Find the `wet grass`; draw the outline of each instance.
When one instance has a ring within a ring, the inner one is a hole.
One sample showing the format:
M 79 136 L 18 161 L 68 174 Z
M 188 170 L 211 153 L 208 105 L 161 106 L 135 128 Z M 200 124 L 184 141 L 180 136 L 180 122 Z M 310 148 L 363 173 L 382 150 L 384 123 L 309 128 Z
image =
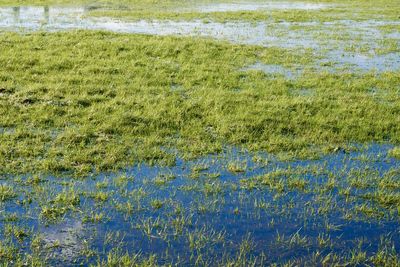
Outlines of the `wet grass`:
M 190 161 L 178 159 L 175 167 L 150 166 L 143 164 L 118 173 L 104 173 L 88 179 L 78 179 L 72 176 L 63 178 L 47 176 L 38 184 L 28 182 L 34 180 L 32 176 L 8 178 L 9 186 L 19 188 L 4 203 L 0 215 L 1 261 L 33 264 L 94 265 L 115 266 L 139 264 L 161 265 L 166 262 L 172 264 L 225 266 L 304 264 L 391 264 L 398 261 L 398 210 L 400 206 L 399 187 L 399 161 L 390 156 L 389 152 L 392 146 L 373 145 L 366 147 L 357 146 L 359 151 L 347 153 L 338 152 L 318 160 L 312 160 L 283 162 L 271 155 L 225 148 L 224 152 Z M 238 172 L 232 172 L 232 165 L 247 165 Z M 191 178 L 192 171 L 198 172 L 198 179 Z M 160 179 L 169 181 L 159 184 Z
M 152 0 L 141 1 L 137 0 L 120 0 L 116 1 L 98 0 L 94 1 L 89 0 L 74 1 L 74 5 L 82 5 L 87 7 L 90 11 L 90 16 L 105 16 L 137 20 L 142 19 L 153 19 L 186 20 L 197 19 L 219 21 L 230 21 L 234 20 L 259 21 L 271 20 L 277 22 L 281 21 L 296 22 L 330 22 L 338 20 L 347 20 L 350 18 L 357 21 L 378 19 L 381 20 L 399 20 L 400 9 L 397 0 L 382 0 L 376 1 L 366 0 L 354 2 L 346 0 L 304 1 L 287 1 L 285 2 L 316 4 L 326 4 L 326 8 L 308 10 L 290 9 L 278 9 L 246 11 L 208 12 L 204 12 L 193 10 L 193 6 L 211 5 L 221 3 L 237 3 L 237 1 L 228 0 L 226 1 L 206 1 Z M 71 5 L 71 2 L 67 0 L 5 0 L 0 3 L 0 5 L 6 6 L 49 5 Z M 254 1 L 243 1 L 253 3 L 264 3 L 256 0 Z
M 240 71 L 243 67 L 259 61 L 282 65 L 298 62 L 313 64 L 312 54 L 281 49 L 234 45 L 206 40 L 187 38 L 159 37 L 78 31 L 61 33 L 1 34 L 1 60 L 3 67 L 0 73 L 0 123 L 2 130 L 0 146 L 2 172 L 15 174 L 33 172 L 88 174 L 93 172 L 113 170 L 143 161 L 165 164 L 174 164 L 174 154 L 178 153 L 188 158 L 220 151 L 224 145 L 238 145 L 254 150 L 263 150 L 288 156 L 313 157 L 350 142 L 363 142 L 380 141 L 398 143 L 400 134 L 399 111 L 397 107 L 400 76 L 397 72 L 355 74 L 307 73 L 295 80 L 286 80 L 284 76 L 271 78 L 259 71 Z M 297 89 L 306 88 L 315 92 L 310 98 L 290 92 Z M 378 88 L 386 93 L 379 96 L 379 102 L 368 88 Z M 183 88 L 178 91 L 170 88 L 177 83 Z
M 397 148 L 392 149 L 390 152 L 390 153 L 393 157 L 400 158 L 400 148 L 397 147 Z
M 292 2 L 326 4 L 326 8 L 305 10 L 294 9 L 269 9 L 249 11 L 217 11 L 213 12 L 201 11 L 191 11 L 189 7 L 194 5 L 186 2 L 173 3 L 163 2 L 162 8 L 154 8 L 154 5 L 147 5 L 144 3 L 133 5 L 127 4 L 123 10 L 119 9 L 118 5 L 111 5 L 104 9 L 93 9 L 89 14 L 93 16 L 106 16 L 136 20 L 143 19 L 191 20 L 194 19 L 210 20 L 222 22 L 235 20 L 246 21 L 272 21 L 279 22 L 283 21 L 292 22 L 331 22 L 339 20 L 346 20 L 350 19 L 358 21 L 378 19 L 381 20 L 398 20 L 400 9 L 397 0 L 372 1 L 366 0 L 355 3 L 350 1 L 290 1 Z M 219 2 L 228 3 L 232 1 L 204 1 L 194 4 L 199 6 L 208 4 L 211 5 Z M 257 1 L 246 1 L 248 2 L 257 3 Z
M 235 44 L 206 38 L 184 37 L 166 37 L 93 31 L 63 31 L 59 32 L 0 32 L 0 232 L 0 265 L 25 266 L 83 265 L 88 266 L 158 266 L 162 265 L 219 266 L 293 266 L 360 265 L 399 266 L 400 159 L 400 72 L 395 69 L 359 71 L 351 67 L 339 72 L 321 68 L 321 51 Z M 328 22 L 345 19 L 358 20 L 395 20 L 399 6 L 396 1 L 326 2 L 337 5 L 328 9 L 301 11 L 288 10 L 198 13 L 194 12 L 175 13 L 176 1 L 163 1 L 156 9 L 139 13 L 161 1 L 127 1 L 90 3 L 92 15 L 122 17 L 132 19 L 198 19 L 219 21 Z M 399 52 L 395 35 L 376 44 L 350 34 L 327 34 L 316 36 L 321 41 L 333 40 L 349 44 L 337 47 L 347 52 L 387 54 Z M 3 5 L 63 4 L 67 1 L 1 1 Z M 398 32 L 397 25 L 381 25 L 379 31 L 389 35 Z M 274 73 L 253 66 L 279 66 Z M 293 24 L 286 31 L 297 30 L 305 25 Z M 95 10 L 96 5 L 110 10 Z

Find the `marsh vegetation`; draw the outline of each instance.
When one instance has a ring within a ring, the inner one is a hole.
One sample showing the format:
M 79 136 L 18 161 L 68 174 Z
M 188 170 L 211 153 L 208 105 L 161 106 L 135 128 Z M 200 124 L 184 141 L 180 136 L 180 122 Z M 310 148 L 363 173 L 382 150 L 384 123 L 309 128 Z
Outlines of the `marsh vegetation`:
M 78 1 L 72 7 L 69 1 L 35 0 L 23 1 L 5 0 L 0 5 L 0 265 L 11 266 L 81 265 L 100 266 L 157 266 L 161 265 L 238 266 L 360 265 L 399 266 L 400 158 L 400 2 L 393 0 L 361 1 L 357 4 L 350 1 L 225 2 L 141 1 Z

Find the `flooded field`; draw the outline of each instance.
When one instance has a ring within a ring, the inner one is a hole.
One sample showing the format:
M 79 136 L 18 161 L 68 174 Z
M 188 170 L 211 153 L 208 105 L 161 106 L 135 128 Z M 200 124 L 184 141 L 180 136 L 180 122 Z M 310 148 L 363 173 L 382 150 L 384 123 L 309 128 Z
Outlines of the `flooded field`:
M 19 200 L 3 204 L 1 225 L 4 230 L 2 245 L 15 243 L 17 251 L 35 251 L 55 264 L 87 264 L 95 262 L 98 255 L 116 254 L 112 257 L 121 257 L 127 253 L 139 258 L 150 258 L 155 254 L 154 263 L 161 264 L 166 262 L 182 265 L 205 265 L 240 261 L 260 265 L 300 263 L 315 264 L 322 260 L 327 263 L 356 264 L 363 262 L 379 263 L 379 257 L 396 257 L 397 253 L 393 246 L 399 244 L 398 205 L 399 173 L 400 161 L 388 156 L 391 145 L 372 145 L 367 147 L 356 146 L 354 151 L 341 150 L 318 160 L 304 160 L 285 162 L 265 153 L 252 153 L 228 148 L 221 153 L 190 161 L 178 159 L 174 167 L 160 167 L 143 164 L 116 174 L 101 174 L 89 179 L 79 180 L 69 177 L 62 178 L 49 176 L 25 176 L 9 179 L 2 187 L 2 193 L 9 187 Z M 31 243 L 35 246 L 25 246 Z
M 226 40 L 239 44 L 258 45 L 269 47 L 282 47 L 294 49 L 314 49 L 315 56 L 322 57 L 320 65 L 328 62 L 333 65 L 327 71 L 335 71 L 344 67 L 365 71 L 375 71 L 380 72 L 400 69 L 400 62 L 398 53 L 383 55 L 374 51 L 380 47 L 382 40 L 389 40 L 397 46 L 400 41 L 400 36 L 392 32 L 383 32 L 378 28 L 387 26 L 400 27 L 400 20 L 388 21 L 366 20 L 361 22 L 348 20 L 339 20 L 332 22 L 289 22 L 285 21 L 253 22 L 236 21 L 232 22 L 214 22 L 198 20 L 185 20 L 175 21 L 158 19 L 129 21 L 104 17 L 94 18 L 89 16 L 91 7 L 57 7 L 45 6 L 43 7 L 8 7 L 0 8 L 0 28 L 15 31 L 58 31 L 79 29 L 84 30 L 103 30 L 121 33 L 132 33 L 158 35 L 198 36 Z M 206 5 L 198 7 L 201 12 L 219 12 L 249 10 L 278 9 L 321 9 L 326 6 L 322 4 L 288 3 L 273 2 L 264 4 L 245 3 L 241 4 L 220 4 Z M 363 54 L 358 51 L 353 51 L 355 46 L 369 51 Z M 336 28 L 341 30 L 341 37 L 337 36 Z M 334 38 L 336 42 L 326 42 Z
M 0 7 L 0 179 L 0 266 L 356 266 L 399 266 L 400 237 L 400 22 L 397 12 L 400 8 L 395 0 L 385 0 L 372 4 L 364 0 L 356 5 L 345 1 L 252 1 L 164 2 L 125 0 L 110 2 L 81 1 L 74 7 L 63 1 L 26 1 L 22 7 L 18 1 L 6 0 Z
M 331 5 L 327 4 L 316 3 L 296 2 L 272 1 L 267 2 L 247 2 L 225 3 L 211 3 L 205 4 L 195 5 L 186 9 L 191 11 L 196 10 L 202 12 L 216 12 L 239 11 L 248 11 L 269 10 L 274 9 L 285 10 L 289 9 L 302 10 L 315 10 L 327 8 Z

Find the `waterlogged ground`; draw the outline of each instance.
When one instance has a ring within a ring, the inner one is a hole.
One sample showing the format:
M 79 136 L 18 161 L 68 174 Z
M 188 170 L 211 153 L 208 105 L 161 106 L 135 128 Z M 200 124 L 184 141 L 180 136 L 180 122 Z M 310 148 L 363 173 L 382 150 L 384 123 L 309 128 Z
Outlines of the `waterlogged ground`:
M 24 6 L 20 7 L 0 7 L 0 28 L 15 31 L 53 31 L 77 29 L 104 30 L 123 33 L 135 33 L 155 35 L 175 35 L 208 37 L 226 40 L 236 43 L 272 47 L 282 47 L 296 49 L 312 49 L 316 57 L 320 58 L 315 67 L 320 70 L 329 71 L 341 71 L 345 70 L 372 71 L 382 72 L 400 69 L 400 62 L 397 50 L 400 40 L 399 30 L 400 22 L 397 18 L 393 20 L 381 19 L 367 19 L 360 21 L 348 19 L 340 19 L 332 21 L 297 21 L 277 20 L 271 16 L 265 21 L 229 21 L 221 22 L 200 20 L 195 18 L 177 20 L 143 19 L 137 18 L 133 21 L 104 17 L 94 18 L 90 16 L 92 10 L 98 11 L 102 7 L 61 7 L 53 6 L 35 7 Z M 186 9 L 215 14 L 220 14 L 226 12 L 274 10 L 326 10 L 333 5 L 295 2 L 271 2 L 269 3 L 231 3 L 205 4 L 190 8 L 177 8 L 184 14 Z M 303 68 L 301 65 L 292 67 Z M 121 13 L 112 14 L 121 16 Z M 126 12 L 123 8 L 120 12 Z
M 81 1 L 74 7 L 61 0 L 15 2 L 11 0 L 3 0 L 0 14 L 0 265 L 14 266 L 156 266 L 163 265 L 194 266 L 321 266 L 325 265 L 364 266 L 399 266 L 400 158 L 400 41 L 399 2 L 393 0 L 349 2 L 345 1 L 313 2 L 286 1 L 256 2 L 195 2 L 167 1 L 163 2 L 123 0 L 114 3 Z
M 333 154 L 317 160 L 280 161 L 273 156 L 263 153 L 253 153 L 227 148 L 221 153 L 190 161 L 179 159 L 174 167 L 160 167 L 144 164 L 118 173 L 97 175 L 86 179 L 30 175 L 6 178 L 2 186 L 1 240 L 2 256 L 14 258 L 13 252 L 32 254 L 36 257 L 45 258 L 52 264 L 82 264 L 95 263 L 100 259 L 116 263 L 122 255 L 130 255 L 132 262 L 150 258 L 156 264 L 170 263 L 182 265 L 251 264 L 302 264 L 311 265 L 323 262 L 327 264 L 398 264 L 396 247 L 399 243 L 399 194 L 400 162 L 387 154 L 392 146 L 375 144 L 365 147 L 355 145 L 350 152 L 340 148 Z

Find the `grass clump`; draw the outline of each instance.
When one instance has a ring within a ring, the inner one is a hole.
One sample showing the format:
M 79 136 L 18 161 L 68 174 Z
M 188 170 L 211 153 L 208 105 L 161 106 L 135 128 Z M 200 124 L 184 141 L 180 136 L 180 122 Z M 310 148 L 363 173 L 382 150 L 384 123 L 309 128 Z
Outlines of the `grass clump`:
M 17 195 L 13 189 L 12 187 L 5 185 L 0 185 L 0 202 L 4 202 L 12 199 L 17 196 Z
M 400 147 L 396 147 L 389 151 L 389 156 L 399 159 L 400 159 Z
M 69 210 L 65 207 L 59 207 L 52 205 L 45 205 L 41 208 L 40 217 L 42 218 L 49 221 L 55 221 L 59 219 L 63 216 L 65 215 L 65 213 Z

